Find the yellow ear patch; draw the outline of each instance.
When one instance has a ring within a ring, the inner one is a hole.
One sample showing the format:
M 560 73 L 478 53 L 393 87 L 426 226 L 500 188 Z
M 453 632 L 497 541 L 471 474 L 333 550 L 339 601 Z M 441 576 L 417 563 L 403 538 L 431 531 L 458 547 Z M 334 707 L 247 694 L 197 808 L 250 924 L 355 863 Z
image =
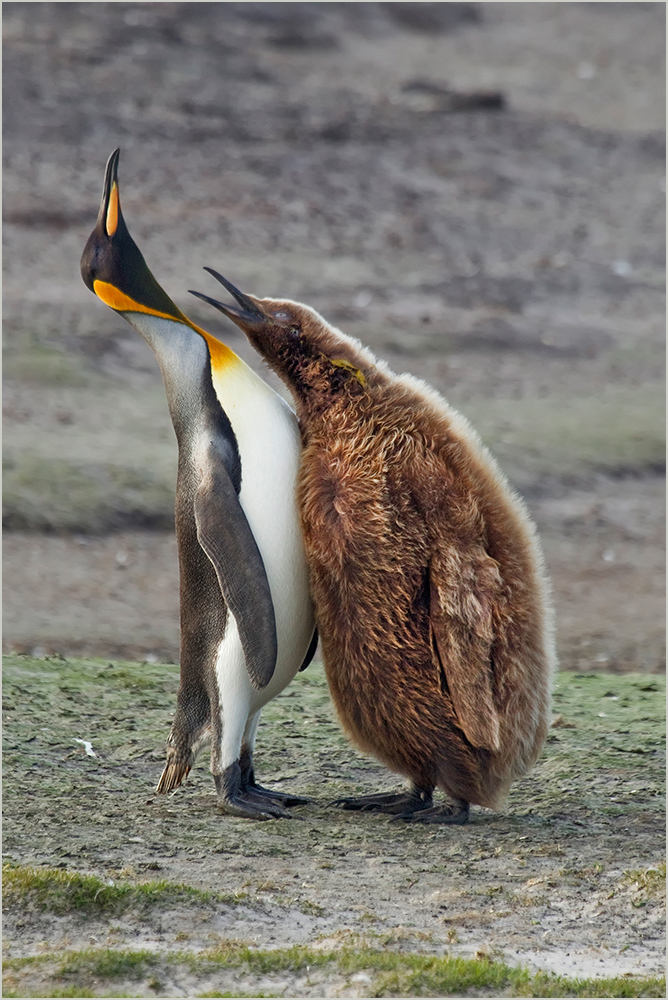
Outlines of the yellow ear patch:
M 357 368 L 350 362 L 344 359 L 330 359 L 330 362 L 333 366 L 345 369 L 349 371 L 352 377 L 356 379 L 362 387 L 366 387 L 368 385 L 364 375 L 361 370 Z
M 118 223 L 119 202 L 118 187 L 114 180 L 110 194 L 105 223 L 106 232 L 109 237 L 113 236 L 116 231 Z

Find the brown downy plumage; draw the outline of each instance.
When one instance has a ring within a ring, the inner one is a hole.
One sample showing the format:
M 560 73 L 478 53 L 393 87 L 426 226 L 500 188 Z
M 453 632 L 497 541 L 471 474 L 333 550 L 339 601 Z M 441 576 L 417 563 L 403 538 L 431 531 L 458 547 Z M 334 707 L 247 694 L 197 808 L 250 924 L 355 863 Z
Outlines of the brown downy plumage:
M 237 324 L 292 392 L 304 442 L 297 494 L 327 678 L 342 723 L 355 743 L 413 782 L 413 792 L 402 796 L 371 796 L 341 801 L 347 808 L 375 808 L 430 822 L 465 822 L 469 803 L 497 808 L 513 782 L 533 765 L 543 745 L 549 721 L 551 677 L 555 662 L 549 594 L 535 529 L 524 507 L 467 421 L 430 387 L 408 375 L 396 376 L 357 342 L 328 325 L 315 311 L 296 302 L 249 298 L 213 272 L 235 297 L 240 307 L 224 305 L 202 295 Z M 457 807 L 429 808 L 435 786 L 457 801 Z

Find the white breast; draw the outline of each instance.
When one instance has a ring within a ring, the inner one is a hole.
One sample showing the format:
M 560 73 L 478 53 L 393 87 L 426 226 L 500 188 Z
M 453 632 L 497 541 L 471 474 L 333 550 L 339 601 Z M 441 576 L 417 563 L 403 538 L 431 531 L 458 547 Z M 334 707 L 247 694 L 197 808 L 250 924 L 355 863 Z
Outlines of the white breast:
M 268 702 L 290 681 L 301 665 L 313 633 L 314 622 L 295 494 L 301 444 L 296 418 L 289 406 L 247 366 L 242 363 L 214 376 L 214 388 L 232 426 L 239 448 L 242 475 L 240 501 L 263 558 L 275 611 L 278 641 L 278 658 L 274 676 L 266 689 L 253 695 L 253 711 Z
M 299 669 L 313 634 L 314 620 L 295 498 L 295 489 L 301 445 L 296 418 L 289 406 L 239 358 L 234 357 L 230 364 L 213 367 L 212 378 L 217 397 L 229 419 L 238 443 L 242 472 L 240 501 L 263 558 L 275 610 L 278 644 L 278 660 L 272 681 L 263 692 L 253 691 L 244 668 L 241 676 L 237 676 L 241 646 L 236 631 L 229 630 L 219 653 L 219 676 L 222 682 L 227 671 L 227 685 L 247 686 L 253 712 L 281 691 Z M 210 362 L 204 338 L 183 323 L 140 313 L 129 313 L 124 316 L 152 347 L 160 363 L 170 404 L 182 407 L 187 395 L 199 393 L 202 368 Z M 195 398 L 189 402 L 196 408 Z

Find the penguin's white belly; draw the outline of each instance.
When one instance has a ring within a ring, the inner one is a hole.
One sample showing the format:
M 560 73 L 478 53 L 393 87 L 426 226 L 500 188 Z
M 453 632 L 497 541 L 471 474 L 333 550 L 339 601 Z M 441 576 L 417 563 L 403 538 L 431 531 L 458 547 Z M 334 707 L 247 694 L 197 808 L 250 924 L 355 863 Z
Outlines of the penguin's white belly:
M 260 707 L 278 694 L 292 679 L 303 661 L 315 627 L 295 496 L 300 444 L 298 431 L 291 414 L 276 412 L 276 425 L 268 427 L 268 421 L 263 421 L 263 433 L 259 430 L 249 449 L 247 441 L 240 443 L 242 470 L 240 501 L 262 556 L 272 596 L 277 630 L 278 654 L 274 676 L 264 692 L 254 692 L 254 704 Z
M 241 461 L 241 487 L 239 499 L 262 556 L 274 606 L 278 645 L 276 668 L 272 679 L 265 689 L 258 691 L 250 685 L 237 628 L 229 625 L 219 650 L 217 672 L 221 702 L 240 704 L 247 700 L 249 716 L 275 697 L 290 682 L 302 664 L 315 627 L 295 494 L 301 444 L 297 423 L 293 413 L 280 397 L 253 374 L 249 373 L 259 386 L 252 384 L 240 387 L 243 391 L 230 400 L 227 385 L 218 393 L 236 437 Z

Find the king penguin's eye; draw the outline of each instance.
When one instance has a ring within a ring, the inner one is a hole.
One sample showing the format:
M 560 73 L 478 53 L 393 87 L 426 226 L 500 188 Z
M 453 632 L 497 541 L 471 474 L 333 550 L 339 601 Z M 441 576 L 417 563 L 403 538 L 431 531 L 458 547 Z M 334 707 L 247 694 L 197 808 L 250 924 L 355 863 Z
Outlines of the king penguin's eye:
M 278 311 L 274 313 L 275 318 L 280 321 L 289 320 L 289 314 L 283 311 Z

